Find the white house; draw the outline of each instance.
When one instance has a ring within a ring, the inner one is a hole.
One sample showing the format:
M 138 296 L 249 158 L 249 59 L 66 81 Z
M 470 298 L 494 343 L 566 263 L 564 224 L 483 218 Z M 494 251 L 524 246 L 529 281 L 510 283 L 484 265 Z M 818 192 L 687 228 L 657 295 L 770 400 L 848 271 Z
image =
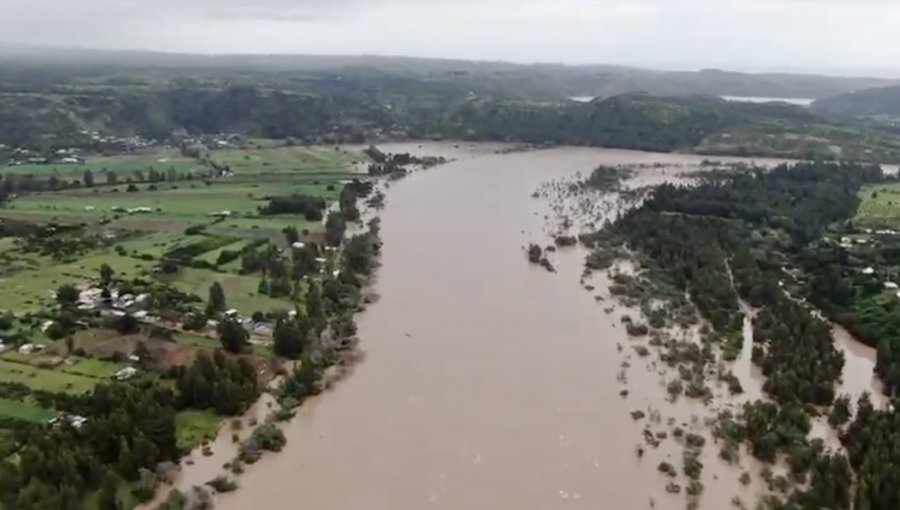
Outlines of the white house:
M 895 290 L 899 288 L 900 288 L 897 283 L 888 281 L 889 282 L 884 282 L 884 288 L 890 290 Z
M 23 344 L 23 345 L 19 347 L 18 351 L 20 354 L 29 355 L 33 353 L 35 349 L 35 345 L 31 343 L 27 343 L 29 344 Z
M 299 242 L 294 242 L 292 245 L 293 248 L 297 249 L 301 249 L 305 247 L 305 243 L 300 242 L 298 241 Z
M 118 371 L 114 374 L 114 378 L 119 381 L 124 381 L 129 379 L 133 377 L 138 373 L 137 369 L 133 367 L 127 367 Z
M 874 268 L 870 267 L 868 267 L 862 270 L 862 274 L 867 275 L 873 275 L 875 272 Z

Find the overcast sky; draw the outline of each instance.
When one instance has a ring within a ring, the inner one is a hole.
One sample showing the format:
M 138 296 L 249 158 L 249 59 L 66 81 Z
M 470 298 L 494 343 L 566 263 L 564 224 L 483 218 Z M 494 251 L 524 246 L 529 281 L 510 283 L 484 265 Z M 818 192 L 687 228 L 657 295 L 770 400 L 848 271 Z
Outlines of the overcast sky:
M 857 74 L 874 71 L 900 73 L 900 0 L 0 0 L 1 42 L 113 49 L 137 49 L 200 53 L 287 53 L 400 55 L 528 62 L 608 63 L 684 69 L 711 67 L 744 70 L 838 71 Z

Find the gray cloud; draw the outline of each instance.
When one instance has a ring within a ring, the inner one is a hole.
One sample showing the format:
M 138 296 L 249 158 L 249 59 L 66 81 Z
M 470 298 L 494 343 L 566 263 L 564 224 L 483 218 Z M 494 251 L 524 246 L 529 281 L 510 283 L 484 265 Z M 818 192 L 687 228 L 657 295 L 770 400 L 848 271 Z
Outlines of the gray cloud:
M 452 0 L 305 0 L 0 0 L 0 17 L 5 21 L 0 40 L 32 44 L 210 53 L 271 53 L 386 54 L 497 60 L 614 63 L 679 68 L 718 67 L 754 70 L 882 70 L 900 63 L 900 2 L 892 0 Z

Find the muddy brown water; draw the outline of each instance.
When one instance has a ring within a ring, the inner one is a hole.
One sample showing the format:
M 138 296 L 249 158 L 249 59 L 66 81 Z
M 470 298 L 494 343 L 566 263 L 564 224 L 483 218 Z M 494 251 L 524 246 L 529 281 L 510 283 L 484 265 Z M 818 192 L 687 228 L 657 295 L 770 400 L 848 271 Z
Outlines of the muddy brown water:
M 525 261 L 524 248 L 529 242 L 547 243 L 547 202 L 529 197 L 542 182 L 588 172 L 599 163 L 697 163 L 702 157 L 591 149 L 561 149 L 494 156 L 492 147 L 443 144 L 388 146 L 387 151 L 447 155 L 458 160 L 391 184 L 382 218 L 383 260 L 376 288 L 382 299 L 357 319 L 366 360 L 333 390 L 306 403 L 285 429 L 289 444 L 283 453 L 267 456 L 239 478 L 240 490 L 217 497 L 217 508 L 226 510 L 315 508 L 322 510 L 505 509 L 685 508 L 685 497 L 665 494 L 666 479 L 655 468 L 662 459 L 681 467 L 681 448 L 671 438 L 639 459 L 635 452 L 645 425 L 654 431 L 671 430 L 667 418 L 691 426 L 691 417 L 709 412 L 702 405 L 682 399 L 673 404 L 665 401 L 665 379 L 649 359 L 638 360 L 619 322 L 623 309 L 607 315 L 594 296 L 606 288 L 603 274 L 593 278 L 598 291 L 586 292 L 579 284 L 584 254 L 578 247 L 552 255 L 559 272 L 552 274 Z M 716 462 L 717 447 L 708 445 L 704 454 L 706 490 L 700 508 L 728 509 L 735 494 L 752 503 L 758 483 L 745 488 L 736 481 L 743 470 Z M 659 411 L 661 422 L 633 421 L 631 410 Z M 193 481 L 213 478 L 217 472 L 191 474 Z M 630 363 L 625 383 L 618 379 L 624 361 Z M 626 399 L 618 394 L 623 387 L 631 392 Z

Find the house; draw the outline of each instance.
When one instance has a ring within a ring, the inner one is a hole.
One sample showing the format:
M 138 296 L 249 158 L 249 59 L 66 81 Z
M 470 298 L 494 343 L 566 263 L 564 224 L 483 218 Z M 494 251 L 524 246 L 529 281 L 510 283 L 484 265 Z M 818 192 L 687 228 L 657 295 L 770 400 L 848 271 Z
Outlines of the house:
M 897 283 L 888 281 L 884 283 L 884 288 L 890 290 L 896 290 L 900 287 Z
M 49 422 L 50 425 L 56 425 L 66 423 L 76 429 L 79 429 L 89 420 L 85 417 L 80 415 L 68 414 L 62 414 L 58 416 L 53 418 Z
M 42 332 L 46 332 L 54 323 L 55 322 L 51 320 L 47 320 L 42 323 L 40 328 Z
M 132 354 L 127 358 L 131 361 L 136 363 L 140 361 L 140 357 L 136 355 Z
M 232 309 L 225 311 L 223 315 L 228 318 L 238 318 L 239 316 L 239 311 L 236 309 Z
M 113 377 L 119 381 L 124 381 L 130 379 L 135 376 L 138 372 L 137 368 L 131 367 L 126 367 L 116 372 Z
M 224 211 L 220 211 L 209 213 L 208 217 L 209 216 L 212 217 L 223 218 L 222 219 L 230 217 L 232 213 L 230 210 L 222 210 Z
M 93 212 L 95 211 L 95 207 L 89 205 L 84 207 L 84 211 L 87 212 Z
M 146 310 L 141 310 L 134 313 L 133 316 L 135 319 L 142 320 L 147 318 L 149 314 Z
M 19 347 L 18 351 L 20 354 L 29 355 L 33 353 L 35 349 L 35 345 L 31 343 L 27 343 Z
M 305 243 L 299 242 L 300 241 L 292 243 L 292 247 L 295 249 L 301 249 L 305 247 Z
M 862 270 L 862 274 L 867 275 L 873 275 L 875 272 L 874 268 L 870 267 L 868 267 Z

